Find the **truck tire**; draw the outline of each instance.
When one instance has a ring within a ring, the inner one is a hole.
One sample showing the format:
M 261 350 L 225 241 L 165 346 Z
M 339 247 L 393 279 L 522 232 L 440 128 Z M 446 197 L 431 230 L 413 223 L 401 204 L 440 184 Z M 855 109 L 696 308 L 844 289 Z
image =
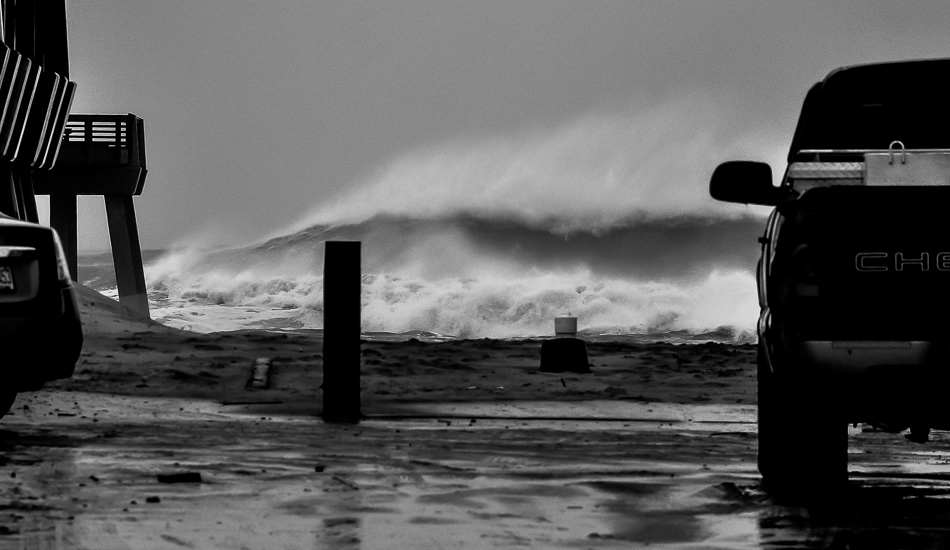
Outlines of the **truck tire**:
M 0 418 L 2 418 L 11 408 L 17 396 L 17 392 L 8 390 L 0 390 Z
M 828 395 L 805 381 L 792 377 L 779 377 L 772 372 L 764 349 L 760 346 L 758 357 L 758 467 L 763 479 L 763 488 L 769 492 L 798 496 L 812 496 L 842 489 L 846 485 L 848 477 L 847 444 L 847 425 L 835 411 Z

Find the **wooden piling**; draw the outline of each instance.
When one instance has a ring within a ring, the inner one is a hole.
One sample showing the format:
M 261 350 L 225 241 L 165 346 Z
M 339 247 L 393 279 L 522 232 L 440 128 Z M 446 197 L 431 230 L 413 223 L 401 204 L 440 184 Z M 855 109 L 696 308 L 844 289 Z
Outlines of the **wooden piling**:
M 361 419 L 360 403 L 361 253 L 361 241 L 326 241 L 325 246 L 323 292 L 324 302 L 323 375 L 323 420 L 331 422 L 357 423 Z
M 106 210 L 112 247 L 119 301 L 145 318 L 149 318 L 149 310 L 141 249 L 134 210 L 132 195 L 105 195 Z
M 68 192 L 50 195 L 50 225 L 58 232 L 64 250 L 71 275 L 74 281 L 79 280 L 78 267 L 78 234 L 77 194 Z
M 7 171 L 0 176 L 0 213 L 2 213 L 15 218 L 19 218 L 18 204 L 15 180 L 11 172 Z

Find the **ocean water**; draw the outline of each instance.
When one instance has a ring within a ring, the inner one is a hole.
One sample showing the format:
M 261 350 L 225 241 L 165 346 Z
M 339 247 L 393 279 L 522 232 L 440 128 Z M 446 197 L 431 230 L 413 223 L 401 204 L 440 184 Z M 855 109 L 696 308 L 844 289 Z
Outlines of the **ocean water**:
M 468 214 L 429 220 L 383 215 L 353 224 L 317 225 L 249 246 L 220 249 L 180 249 L 146 254 L 146 274 L 152 318 L 168 325 L 200 332 L 253 328 L 279 330 L 322 328 L 323 249 L 325 240 L 358 240 L 362 242 L 362 330 L 367 333 L 419 333 L 433 337 L 526 337 L 551 335 L 555 316 L 574 315 L 583 334 L 638 336 L 661 340 L 700 338 L 724 341 L 748 341 L 753 338 L 757 307 L 753 268 L 758 254 L 756 238 L 762 231 L 762 221 L 754 217 L 720 220 L 684 217 L 621 225 L 595 233 L 586 231 L 562 232 L 513 220 L 489 219 Z M 116 296 L 109 254 L 82 256 L 79 280 L 105 294 Z
M 766 211 L 715 202 L 707 194 L 708 179 L 717 162 L 730 158 L 783 159 L 785 142 L 767 134 L 739 135 L 734 130 L 734 118 L 706 97 L 687 95 L 656 105 L 634 105 L 618 112 L 594 113 L 555 125 L 506 134 L 436 142 L 403 152 L 351 183 L 345 193 L 327 197 L 314 190 L 312 211 L 258 242 L 226 248 L 202 248 L 200 235 L 183 241 L 185 246 L 146 255 L 146 276 L 153 318 L 169 325 L 201 332 L 238 329 L 303 330 L 322 327 L 323 242 L 329 239 L 362 241 L 362 330 L 368 335 L 414 334 L 434 338 L 527 337 L 552 335 L 555 316 L 576 315 L 582 334 L 651 339 L 751 341 L 758 312 L 754 269 Z M 83 256 L 78 279 L 115 296 L 108 255 Z

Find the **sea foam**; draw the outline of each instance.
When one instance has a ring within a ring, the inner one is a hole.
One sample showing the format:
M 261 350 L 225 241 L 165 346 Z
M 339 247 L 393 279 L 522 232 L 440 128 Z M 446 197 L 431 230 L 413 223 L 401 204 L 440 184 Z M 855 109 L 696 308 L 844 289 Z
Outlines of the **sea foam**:
M 507 222 L 492 222 L 464 217 L 454 220 L 427 221 L 381 218 L 342 228 L 313 228 L 251 247 L 205 252 L 190 250 L 172 252 L 149 264 L 146 273 L 153 302 L 153 316 L 171 325 L 201 331 L 247 328 L 322 328 L 322 245 L 326 239 L 351 239 L 363 242 L 362 329 L 367 332 L 425 331 L 459 337 L 515 337 L 548 335 L 556 315 L 577 315 L 581 328 L 592 334 L 639 334 L 681 331 L 699 333 L 726 327 L 736 338 L 747 337 L 754 328 L 757 311 L 753 266 L 760 223 L 755 220 L 679 222 L 671 227 L 650 224 L 612 230 L 597 236 L 564 236 Z

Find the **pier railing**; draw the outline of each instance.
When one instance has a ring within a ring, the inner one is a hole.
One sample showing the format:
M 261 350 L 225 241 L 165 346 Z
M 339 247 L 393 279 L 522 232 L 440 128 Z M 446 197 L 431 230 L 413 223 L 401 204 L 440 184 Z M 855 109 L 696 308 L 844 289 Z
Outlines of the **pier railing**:
M 48 174 L 41 174 L 34 178 L 34 187 L 37 194 L 50 194 L 54 186 L 69 185 L 77 195 L 140 195 L 143 190 L 147 171 L 144 124 L 142 119 L 133 114 L 118 115 L 110 114 L 71 114 L 66 122 L 55 166 Z

